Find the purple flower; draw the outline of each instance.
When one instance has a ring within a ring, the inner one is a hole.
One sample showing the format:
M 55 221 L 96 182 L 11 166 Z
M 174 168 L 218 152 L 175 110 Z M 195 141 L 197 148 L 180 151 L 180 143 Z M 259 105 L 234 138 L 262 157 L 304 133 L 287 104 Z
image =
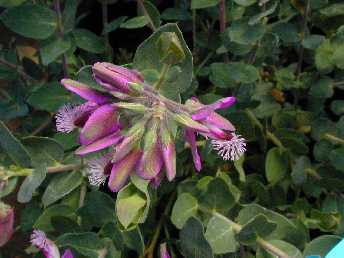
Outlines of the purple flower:
M 172 181 L 176 175 L 176 152 L 175 147 L 174 140 L 171 133 L 168 128 L 165 122 L 162 122 L 160 128 L 160 134 L 159 134 L 161 146 L 161 150 L 166 172 L 167 180 Z
M 99 63 L 94 64 L 92 68 L 94 77 L 96 81 L 106 89 L 110 91 L 118 91 L 126 93 L 130 91 L 129 83 L 143 83 L 144 80 L 141 74 L 135 70 L 131 70 L 126 68 L 109 63 L 103 62 L 102 63 L 98 62 Z
M 191 149 L 192 157 L 193 155 L 193 160 L 195 167 L 198 172 L 200 171 L 202 167 L 201 160 L 200 156 L 198 152 L 196 140 L 195 131 L 192 129 L 186 128 L 185 133 L 185 138 L 188 143 L 189 143 Z
M 44 232 L 40 230 L 34 230 L 30 238 L 31 244 L 35 246 L 41 250 L 46 258 L 60 258 L 60 254 L 58 249 L 54 242 L 48 238 Z M 72 254 L 71 250 L 67 249 L 62 256 L 62 258 L 73 258 L 73 254 Z
M 167 245 L 166 243 L 162 243 L 160 246 L 160 258 L 170 258 L 170 256 L 167 249 Z
M 0 202 L 0 247 L 4 246 L 10 239 L 11 238 L 13 233 L 14 219 L 14 213 L 13 208 L 12 208 L 4 203 Z

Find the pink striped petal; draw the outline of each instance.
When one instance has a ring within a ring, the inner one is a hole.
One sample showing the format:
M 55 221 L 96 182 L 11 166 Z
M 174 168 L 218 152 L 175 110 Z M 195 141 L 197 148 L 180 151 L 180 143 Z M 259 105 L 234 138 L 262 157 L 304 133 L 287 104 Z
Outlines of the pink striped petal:
M 108 184 L 108 186 L 112 192 L 117 192 L 124 186 L 128 179 L 131 173 L 134 169 L 137 163 L 141 156 L 141 151 L 137 150 L 133 150 L 126 156 L 121 160 L 115 163 L 114 164 L 112 168 Z
M 185 132 L 186 141 L 190 144 L 191 152 L 192 152 L 193 160 L 195 167 L 198 172 L 201 170 L 202 166 L 200 156 L 198 152 L 196 141 L 196 139 L 194 130 L 190 129 L 186 129 Z
M 230 131 L 234 131 L 236 130 L 235 128 L 230 121 L 218 114 L 214 112 L 208 116 L 204 121 L 205 125 L 206 124 L 212 125 L 224 130 Z
M 119 129 L 118 117 L 116 112 L 116 108 L 109 104 L 100 107 L 95 110 L 89 118 L 82 129 L 80 133 L 79 141 L 83 145 L 89 145 L 95 141 L 100 139 L 113 133 Z
M 236 102 L 236 98 L 234 97 L 225 97 L 227 98 L 223 98 L 209 105 L 205 105 L 203 106 L 192 115 L 192 118 L 195 120 L 201 120 L 206 118 L 207 117 L 216 110 L 218 109 L 222 109 L 228 107 L 232 105 Z
M 159 173 L 162 167 L 163 163 L 163 159 L 161 153 L 161 151 L 158 140 L 151 148 L 144 152 L 144 153 L 140 161 L 138 169 L 137 174 L 144 179 L 150 180 L 151 179 L 155 178 Z
M 0 201 L 0 247 L 4 246 L 11 238 L 13 233 L 14 221 L 14 212 L 13 208 L 12 208 L 6 204 L 5 204 Z
M 61 79 L 61 84 L 67 89 L 77 94 L 81 97 L 89 101 L 96 102 L 94 103 L 103 104 L 109 102 L 111 98 L 108 96 L 106 96 L 98 91 L 90 88 L 87 85 L 80 82 L 69 79 Z
M 74 258 L 74 257 L 70 249 L 66 249 L 66 250 L 61 258 Z
M 170 256 L 167 249 L 167 245 L 166 243 L 162 243 L 160 246 L 160 258 L 170 258 Z
M 116 144 L 123 139 L 123 135 L 122 137 L 118 132 L 116 132 L 112 134 L 107 136 L 88 145 L 85 145 L 78 148 L 75 152 L 75 154 L 80 155 L 84 155 L 93 152 L 98 151 L 105 148 Z

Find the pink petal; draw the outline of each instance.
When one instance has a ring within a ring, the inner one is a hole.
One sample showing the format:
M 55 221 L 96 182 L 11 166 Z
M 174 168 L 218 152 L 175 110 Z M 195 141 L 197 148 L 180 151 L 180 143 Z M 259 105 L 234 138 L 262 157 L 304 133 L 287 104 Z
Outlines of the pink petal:
M 203 106 L 192 115 L 192 118 L 195 120 L 201 120 L 206 118 L 207 117 L 216 110 L 218 109 L 222 109 L 228 107 L 232 105 L 236 102 L 236 98 L 234 97 L 226 97 L 228 98 L 223 98 L 217 101 L 212 104 Z
M 214 112 L 208 116 L 204 121 L 205 125 L 206 124 L 212 125 L 224 130 L 230 131 L 234 131 L 236 130 L 235 128 L 230 121 L 218 114 Z
M 200 171 L 202 166 L 200 156 L 198 152 L 196 141 L 195 133 L 194 130 L 190 129 L 186 129 L 185 132 L 186 141 L 190 144 L 191 152 L 192 152 L 193 160 L 195 167 L 198 172 Z
M 74 258 L 74 257 L 70 249 L 66 249 L 66 250 L 61 258 Z
M 80 82 L 69 79 L 62 79 L 61 82 L 62 85 L 69 90 L 77 94 L 83 98 L 89 101 L 91 101 L 99 104 L 103 104 L 109 102 L 111 98 L 108 96 L 106 96 L 98 91 L 90 88 L 87 85 Z
M 166 170 L 166 175 L 168 180 L 171 181 L 175 178 L 176 174 L 176 153 L 175 146 L 173 142 L 169 143 L 171 144 L 165 145 L 167 146 L 162 145 L 162 154 Z
M 91 144 L 82 146 L 78 148 L 75 152 L 75 154 L 79 155 L 83 155 L 100 150 L 110 146 L 113 145 L 117 144 L 119 141 L 123 139 L 123 135 L 122 137 L 116 130 L 116 132 L 103 138 L 92 143 Z
M 131 152 L 121 160 L 115 163 L 114 164 L 112 168 L 108 184 L 108 186 L 112 192 L 117 192 L 124 186 L 128 179 L 131 173 L 134 169 L 137 163 L 141 156 L 141 151 L 137 150 L 134 150 Z
M 95 110 L 89 118 L 82 129 L 80 135 L 79 140 L 82 145 L 89 145 L 95 141 L 100 139 L 113 133 L 119 129 L 118 117 L 116 112 L 116 108 L 113 106 L 109 104 L 100 107 Z
M 0 247 L 4 246 L 10 239 L 11 238 L 13 233 L 14 219 L 14 213 L 13 209 L 9 206 L 5 204 L 0 202 Z
M 170 258 L 170 256 L 167 249 L 167 245 L 166 243 L 162 243 L 160 246 L 160 258 Z

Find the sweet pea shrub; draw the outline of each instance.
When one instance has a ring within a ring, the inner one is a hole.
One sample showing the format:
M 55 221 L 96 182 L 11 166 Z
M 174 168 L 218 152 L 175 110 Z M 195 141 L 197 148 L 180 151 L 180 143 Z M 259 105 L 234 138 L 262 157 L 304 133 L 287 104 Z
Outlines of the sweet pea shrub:
M 127 0 L 37 0 L 0 0 L 0 180 L 0 258 L 24 257 L 69 258 L 177 258 L 226 258 L 235 257 L 280 258 L 316 256 L 323 257 L 340 241 L 344 233 L 344 85 L 344 3 L 340 0 Z

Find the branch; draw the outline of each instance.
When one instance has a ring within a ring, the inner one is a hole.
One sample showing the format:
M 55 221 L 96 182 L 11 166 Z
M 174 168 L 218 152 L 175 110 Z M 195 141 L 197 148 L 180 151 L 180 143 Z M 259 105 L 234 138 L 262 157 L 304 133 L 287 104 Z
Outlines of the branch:
M 225 31 L 227 22 L 226 19 L 226 1 L 224 0 L 220 0 L 219 5 L 219 18 L 220 34 L 223 35 Z M 224 60 L 226 64 L 227 62 L 228 64 L 229 60 L 227 53 L 224 53 Z
M 82 167 L 82 165 L 80 164 L 68 164 L 70 165 L 65 165 L 50 167 L 47 168 L 47 173 L 54 173 L 65 172 L 65 171 L 81 169 Z

